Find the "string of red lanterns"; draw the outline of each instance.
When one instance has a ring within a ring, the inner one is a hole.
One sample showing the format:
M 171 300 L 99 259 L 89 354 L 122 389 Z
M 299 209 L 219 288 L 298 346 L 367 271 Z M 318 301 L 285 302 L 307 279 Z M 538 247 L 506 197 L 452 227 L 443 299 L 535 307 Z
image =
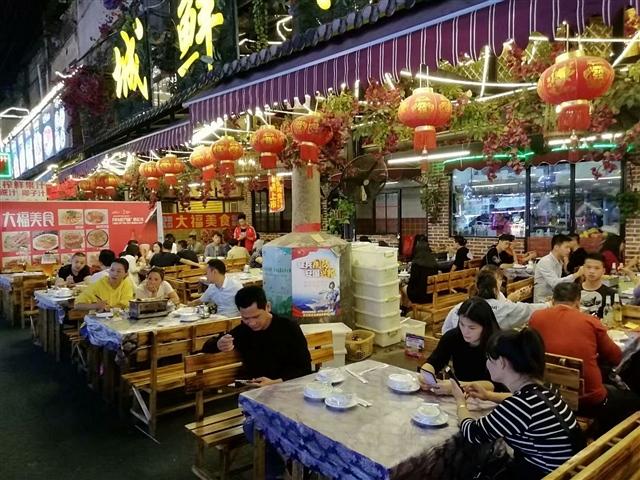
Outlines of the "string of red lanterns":
M 300 158 L 307 163 L 307 178 L 313 177 L 313 166 L 319 163 L 320 148 L 328 143 L 333 138 L 333 132 L 330 127 L 322 123 L 323 118 L 322 114 L 315 112 L 309 114 L 296 117 L 291 124 L 291 130 L 293 138 L 299 143 Z
M 235 175 L 235 161 L 241 158 L 244 154 L 244 150 L 241 144 L 232 137 L 230 136 L 224 136 L 212 144 L 211 151 L 215 159 L 218 163 L 218 171 L 220 175 L 231 177 Z

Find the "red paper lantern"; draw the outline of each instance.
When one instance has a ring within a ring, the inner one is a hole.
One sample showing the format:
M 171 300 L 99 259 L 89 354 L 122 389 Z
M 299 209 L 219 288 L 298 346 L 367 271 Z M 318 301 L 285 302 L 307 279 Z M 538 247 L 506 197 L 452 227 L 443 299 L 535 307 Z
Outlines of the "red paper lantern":
M 147 186 L 153 191 L 157 191 L 160 185 L 159 178 L 162 175 L 160 171 L 158 170 L 156 162 L 150 161 L 140 165 L 139 170 L 140 175 L 146 178 Z
M 164 174 L 164 180 L 170 187 L 174 187 L 178 182 L 176 175 L 182 173 L 185 168 L 184 164 L 174 155 L 170 154 L 164 157 L 157 162 L 157 168 L 160 172 Z
M 448 123 L 451 117 L 452 109 L 452 103 L 444 96 L 435 92 L 429 87 L 415 89 L 411 95 L 400 103 L 398 114 L 399 121 L 405 125 L 414 129 L 414 150 L 418 152 L 422 152 L 435 149 L 437 145 L 436 140 L 436 128 L 442 127 Z
M 299 144 L 300 154 L 300 158 L 308 163 L 307 176 L 311 177 L 313 173 L 312 165 L 318 163 L 320 151 L 320 147 L 325 145 L 333 138 L 333 132 L 330 127 L 324 124 L 322 115 L 318 113 L 312 113 L 305 115 L 296 117 L 291 124 L 291 131 L 294 138 Z
M 242 157 L 244 154 L 244 150 L 241 144 L 232 137 L 228 136 L 224 136 L 212 144 L 211 150 L 215 159 L 218 163 L 218 170 L 221 175 L 232 176 L 235 174 L 235 161 Z
M 254 149 L 260 153 L 260 161 L 262 168 L 268 170 L 275 169 L 278 161 L 278 154 L 284 150 L 286 143 L 286 137 L 284 133 L 270 125 L 266 125 L 259 128 L 251 137 L 251 144 Z
M 590 124 L 590 101 L 605 94 L 610 88 L 614 78 L 614 70 L 607 60 L 599 57 L 585 55 L 584 51 L 578 50 L 560 55 L 556 58 L 556 62 L 542 73 L 538 81 L 537 90 L 541 99 L 547 103 L 558 106 L 558 130 L 562 131 L 581 130 L 587 130 Z
M 191 154 L 189 160 L 192 166 L 198 169 L 202 169 L 206 166 L 213 165 L 215 161 L 211 148 L 206 146 L 201 145 L 196 147 Z

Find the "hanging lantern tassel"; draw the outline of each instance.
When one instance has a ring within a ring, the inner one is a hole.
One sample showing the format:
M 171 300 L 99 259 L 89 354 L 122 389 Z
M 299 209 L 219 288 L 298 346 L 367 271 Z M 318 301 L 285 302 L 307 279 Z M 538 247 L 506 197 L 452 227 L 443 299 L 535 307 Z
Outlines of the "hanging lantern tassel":
M 427 151 L 435 149 L 437 145 L 436 140 L 436 131 L 434 127 L 430 125 L 424 125 L 418 127 L 414 129 L 414 137 L 413 139 L 414 151 L 426 153 Z
M 260 153 L 260 163 L 262 168 L 269 171 L 275 169 L 277 165 L 278 156 L 276 154 L 268 152 Z
M 316 143 L 303 141 L 299 143 L 300 153 L 300 159 L 307 161 L 307 178 L 313 178 L 313 166 L 318 163 L 320 149 Z

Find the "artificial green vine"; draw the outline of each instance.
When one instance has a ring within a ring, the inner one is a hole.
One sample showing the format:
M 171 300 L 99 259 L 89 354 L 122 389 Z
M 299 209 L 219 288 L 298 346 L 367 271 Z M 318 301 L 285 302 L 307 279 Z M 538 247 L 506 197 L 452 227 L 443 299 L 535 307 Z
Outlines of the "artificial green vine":
M 268 7 L 265 0 L 253 0 L 253 10 L 252 8 L 254 29 L 256 36 L 255 50 L 258 51 L 268 47 Z
M 616 197 L 616 201 L 622 218 L 627 219 L 631 217 L 634 217 L 640 214 L 640 192 L 633 190 L 629 190 L 622 192 L 618 193 Z
M 350 223 L 354 217 L 356 212 L 356 206 L 354 202 L 347 198 L 338 198 L 336 201 L 336 207 L 328 211 L 327 226 L 327 231 L 332 234 L 342 234 L 343 230 L 343 226 Z
M 424 185 L 421 189 L 421 205 L 427 216 L 428 222 L 436 223 L 438 220 L 438 216 L 442 209 L 442 204 L 445 197 L 442 191 L 440 183 L 442 176 L 430 170 L 422 173 L 420 182 Z

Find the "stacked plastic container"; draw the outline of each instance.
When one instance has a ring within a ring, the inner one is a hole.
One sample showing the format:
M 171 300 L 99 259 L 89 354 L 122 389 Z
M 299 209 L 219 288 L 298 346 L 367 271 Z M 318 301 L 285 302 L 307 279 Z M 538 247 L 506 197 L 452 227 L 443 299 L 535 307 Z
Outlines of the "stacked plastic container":
M 353 243 L 352 248 L 352 283 L 353 289 L 355 322 L 357 327 L 375 332 L 374 344 L 385 347 L 402 341 L 400 322 L 401 318 L 397 255 L 397 249 L 389 247 L 381 247 L 368 243 Z

